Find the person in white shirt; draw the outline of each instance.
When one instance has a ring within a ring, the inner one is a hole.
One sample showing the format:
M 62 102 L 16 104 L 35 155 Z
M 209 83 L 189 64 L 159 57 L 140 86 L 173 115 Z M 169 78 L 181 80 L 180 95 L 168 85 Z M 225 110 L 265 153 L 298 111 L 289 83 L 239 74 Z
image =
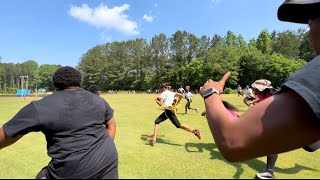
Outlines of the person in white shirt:
M 186 91 L 185 98 L 187 101 L 186 105 L 185 106 L 185 114 L 187 114 L 187 110 L 189 109 L 194 110 L 198 113 L 198 108 L 191 108 L 192 99 L 193 95 L 190 91 L 190 86 L 186 86 Z
M 153 137 L 152 138 L 150 137 L 146 139 L 153 145 L 156 143 L 156 139 L 158 134 L 160 123 L 164 122 L 165 120 L 170 119 L 170 120 L 176 127 L 192 133 L 199 139 L 201 139 L 201 137 L 199 129 L 194 129 L 189 126 L 185 124 L 181 124 L 176 116 L 173 104 L 174 103 L 174 99 L 177 98 L 177 104 L 179 104 L 183 96 L 181 93 L 177 93 L 170 91 L 170 86 L 166 83 L 162 85 L 162 89 L 163 91 L 160 96 L 159 96 L 155 99 L 158 105 L 161 106 L 164 104 L 165 108 L 165 111 L 155 120 L 154 133 Z
M 253 90 L 247 85 L 245 89 L 245 99 L 244 97 L 243 101 L 247 106 L 251 106 L 250 102 L 255 99 L 255 95 L 253 94 Z

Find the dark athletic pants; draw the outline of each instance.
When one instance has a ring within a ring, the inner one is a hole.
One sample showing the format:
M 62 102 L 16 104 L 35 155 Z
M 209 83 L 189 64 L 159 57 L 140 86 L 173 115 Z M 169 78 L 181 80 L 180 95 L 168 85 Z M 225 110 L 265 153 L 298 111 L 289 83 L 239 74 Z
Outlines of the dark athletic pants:
M 192 100 L 191 99 L 187 99 L 187 102 L 185 107 L 188 107 L 186 108 L 191 109 L 190 105 L 191 105 Z
M 118 167 L 113 168 L 109 173 L 108 173 L 102 177 L 98 178 L 101 179 L 119 179 L 118 171 Z M 47 166 L 45 167 L 37 174 L 36 179 L 49 179 L 48 177 Z
M 165 109 L 165 111 L 155 120 L 155 124 L 159 124 L 161 123 L 169 118 L 174 125 L 178 128 L 180 128 L 181 124 L 178 119 L 177 116 L 176 116 L 174 111 L 172 110 Z
M 268 170 L 272 170 L 273 171 L 275 167 L 276 162 L 278 157 L 278 154 L 273 154 L 275 155 L 271 155 L 267 156 L 267 168 Z

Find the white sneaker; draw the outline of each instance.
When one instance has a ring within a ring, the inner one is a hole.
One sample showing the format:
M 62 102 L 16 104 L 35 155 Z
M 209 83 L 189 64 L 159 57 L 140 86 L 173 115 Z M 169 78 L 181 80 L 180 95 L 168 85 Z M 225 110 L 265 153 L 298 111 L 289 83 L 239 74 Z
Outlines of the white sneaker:
M 264 171 L 266 172 L 257 173 L 256 175 L 257 179 L 275 179 L 274 173 L 271 171 Z

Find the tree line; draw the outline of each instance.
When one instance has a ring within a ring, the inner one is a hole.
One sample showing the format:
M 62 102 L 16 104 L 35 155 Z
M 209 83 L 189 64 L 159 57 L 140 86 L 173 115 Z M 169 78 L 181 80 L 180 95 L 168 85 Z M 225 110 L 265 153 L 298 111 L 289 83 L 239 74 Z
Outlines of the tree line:
M 299 29 L 295 31 L 288 30 L 281 32 L 273 31 L 270 33 L 265 29 L 260 32 L 257 38 L 253 38 L 247 43 L 241 35 L 236 35 L 231 31 L 227 31 L 226 35 L 222 36 L 215 34 L 211 37 L 204 35 L 198 38 L 194 34 L 178 30 L 171 37 L 161 34 L 153 36 L 150 42 L 142 38 L 138 38 L 121 42 L 117 41 L 98 45 L 88 50 L 87 53 L 83 54 L 76 68 L 82 72 L 83 76 L 83 87 L 95 84 L 97 84 L 104 90 L 130 90 L 145 91 L 149 89 L 157 89 L 162 82 L 171 82 L 172 87 L 176 88 L 180 86 L 190 85 L 193 89 L 198 89 L 207 79 L 219 80 L 225 72 L 231 71 L 232 75 L 229 81 L 227 82 L 226 87 L 234 88 L 239 84 L 242 86 L 249 85 L 257 79 L 265 78 L 270 80 L 274 86 L 279 86 L 287 77 L 312 59 L 315 55 L 308 37 L 308 32 L 304 29 Z M 40 87 L 45 88 L 50 91 L 54 90 L 51 80 L 52 74 L 62 65 L 52 65 L 48 64 L 40 65 L 34 60 L 30 60 L 20 64 L 6 63 L 1 63 L 0 57 L 0 92 L 14 92 L 21 87 L 21 80 L 20 76 L 28 76 L 30 89 L 35 89 Z

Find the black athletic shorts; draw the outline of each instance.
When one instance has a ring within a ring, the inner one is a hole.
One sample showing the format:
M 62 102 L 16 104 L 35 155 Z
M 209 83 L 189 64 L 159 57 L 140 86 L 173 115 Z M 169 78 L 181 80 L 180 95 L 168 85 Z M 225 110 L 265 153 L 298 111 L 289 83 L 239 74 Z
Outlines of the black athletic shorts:
M 155 124 L 159 124 L 168 119 L 170 119 L 173 124 L 178 128 L 180 128 L 181 124 L 178 119 L 174 111 L 174 110 L 165 109 L 165 111 L 155 120 Z

